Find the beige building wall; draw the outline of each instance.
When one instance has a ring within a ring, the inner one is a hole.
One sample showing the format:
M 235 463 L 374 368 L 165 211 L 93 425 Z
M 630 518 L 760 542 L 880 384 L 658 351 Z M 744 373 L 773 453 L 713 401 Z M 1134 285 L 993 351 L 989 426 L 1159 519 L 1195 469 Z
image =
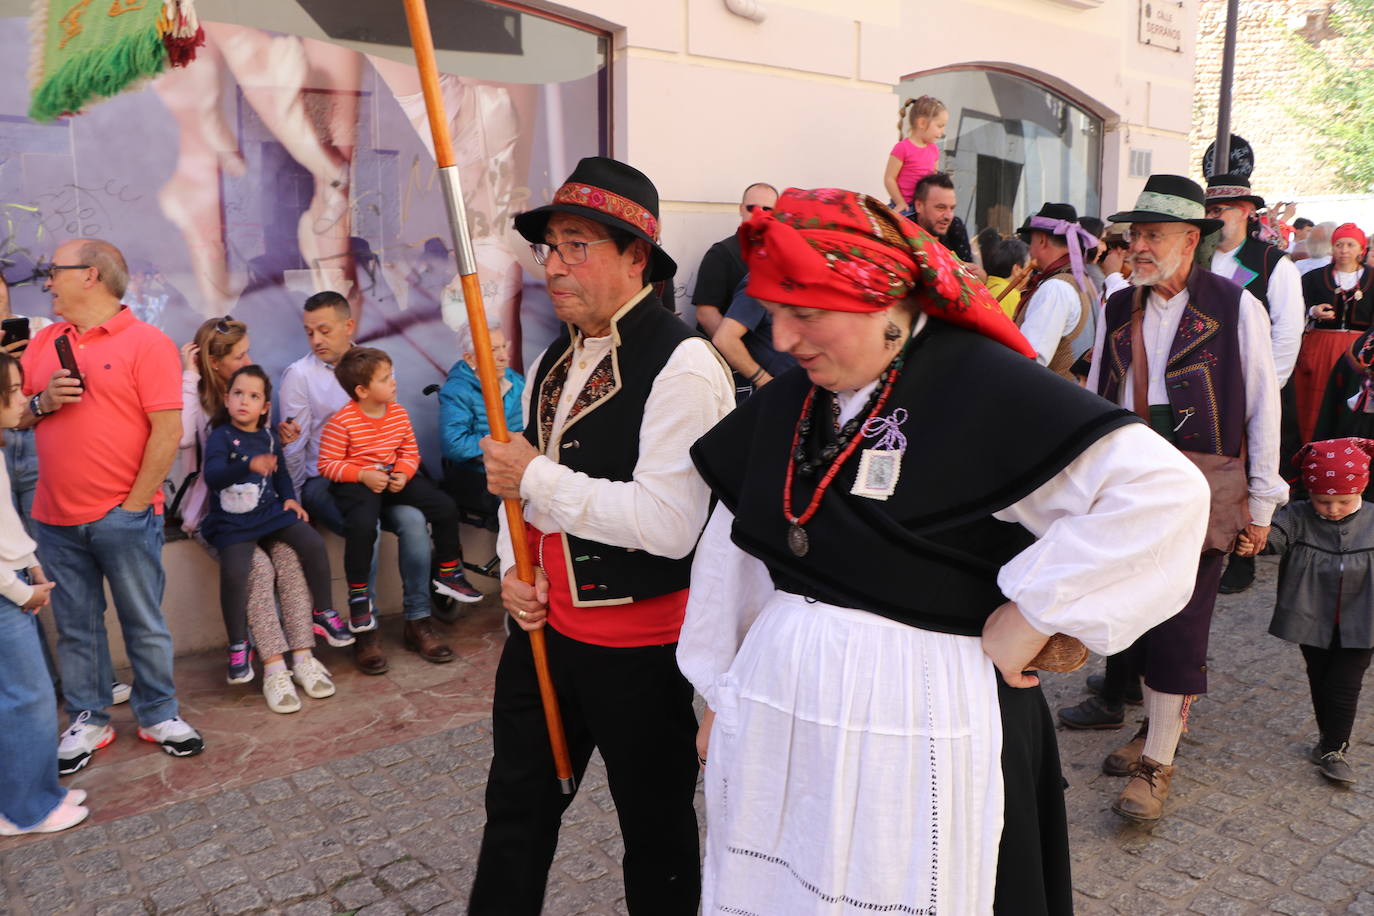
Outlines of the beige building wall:
M 1269 202 L 1338 192 L 1333 169 L 1316 161 L 1312 151 L 1320 139 L 1294 119 L 1286 106 L 1299 101 L 1298 93 L 1305 79 L 1292 52 L 1293 42 L 1300 34 L 1318 42 L 1325 33 L 1323 19 L 1331 4 L 1322 0 L 1243 0 L 1239 5 L 1236 65 L 1233 83 L 1232 132 L 1245 138 L 1254 149 L 1255 169 L 1251 179 L 1252 187 Z M 1226 12 L 1226 0 L 1199 0 L 1198 49 L 1189 175 L 1200 175 L 1202 154 L 1216 136 L 1218 98 Z

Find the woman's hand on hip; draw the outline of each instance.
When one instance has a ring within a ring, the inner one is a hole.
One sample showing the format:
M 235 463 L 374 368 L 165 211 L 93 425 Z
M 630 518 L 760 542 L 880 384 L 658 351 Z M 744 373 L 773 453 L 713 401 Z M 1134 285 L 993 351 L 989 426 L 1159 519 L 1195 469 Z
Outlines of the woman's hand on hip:
M 1014 602 L 1007 602 L 995 610 L 985 623 L 982 632 L 982 647 L 984 652 L 998 669 L 1008 686 L 1021 688 L 1037 686 L 1040 682 L 1036 675 L 1027 673 L 1029 665 L 1050 638 L 1032 627 Z

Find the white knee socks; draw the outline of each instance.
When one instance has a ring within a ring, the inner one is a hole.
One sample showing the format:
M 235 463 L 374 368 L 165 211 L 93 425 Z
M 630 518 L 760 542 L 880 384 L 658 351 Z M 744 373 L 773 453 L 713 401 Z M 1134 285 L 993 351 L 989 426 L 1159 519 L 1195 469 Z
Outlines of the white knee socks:
M 1143 690 L 1144 708 L 1150 722 L 1142 754 L 1163 765 L 1172 765 L 1182 730 L 1182 713 L 1185 697 L 1181 695 L 1159 693 L 1144 685 Z

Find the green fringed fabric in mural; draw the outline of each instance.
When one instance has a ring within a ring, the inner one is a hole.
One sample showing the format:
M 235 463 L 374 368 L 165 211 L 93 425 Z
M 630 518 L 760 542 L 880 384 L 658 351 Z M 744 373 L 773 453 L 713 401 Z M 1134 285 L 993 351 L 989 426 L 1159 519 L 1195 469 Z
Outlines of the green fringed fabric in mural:
M 117 94 L 136 81 L 155 75 L 167 67 L 168 55 L 159 26 L 163 0 L 47 0 L 36 8 L 30 24 L 32 42 L 41 59 L 35 59 L 31 73 L 32 93 L 29 116 L 36 121 L 49 121 L 68 112 L 77 112 L 90 103 Z

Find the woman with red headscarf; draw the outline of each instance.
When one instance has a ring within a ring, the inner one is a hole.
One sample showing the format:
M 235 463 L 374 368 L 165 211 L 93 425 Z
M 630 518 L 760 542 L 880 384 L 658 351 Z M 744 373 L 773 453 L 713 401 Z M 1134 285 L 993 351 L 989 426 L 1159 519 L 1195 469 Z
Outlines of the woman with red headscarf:
M 1132 416 L 1036 365 L 1033 350 L 995 302 L 932 237 L 868 197 L 833 189 L 790 191 L 739 229 L 753 294 L 772 314 L 775 347 L 796 357 L 799 367 L 777 378 L 695 444 L 692 458 L 720 501 L 699 543 L 677 660 L 709 706 L 697 743 L 706 774 L 707 828 L 703 913 L 1069 913 L 1072 909 L 1063 788 L 1052 721 L 1035 677 L 1023 672 L 1054 632 L 1069 634 L 1102 654 L 1118 651 L 1185 604 L 1192 587 L 1210 499 L 1203 478 L 1179 453 Z
M 1293 375 L 1297 405 L 1299 433 L 1303 444 L 1312 441 L 1332 369 L 1360 335 L 1374 323 L 1374 272 L 1363 267 L 1364 252 L 1368 245 L 1366 237 L 1354 223 L 1345 223 L 1332 232 L 1332 263 L 1307 273 L 1302 282 L 1308 322 Z

